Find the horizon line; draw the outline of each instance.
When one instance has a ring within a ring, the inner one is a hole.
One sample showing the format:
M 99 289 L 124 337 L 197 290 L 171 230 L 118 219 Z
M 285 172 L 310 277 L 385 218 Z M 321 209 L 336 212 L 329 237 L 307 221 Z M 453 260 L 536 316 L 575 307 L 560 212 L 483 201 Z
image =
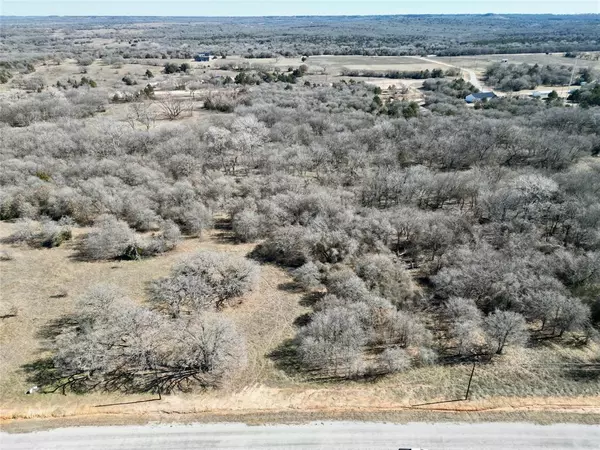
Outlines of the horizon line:
M 157 18 L 250 18 L 303 17 L 403 17 L 412 16 L 416 17 L 423 16 L 519 16 L 539 16 L 543 15 L 552 16 L 578 16 L 595 15 L 600 16 L 600 12 L 562 13 L 541 12 L 537 13 L 520 13 L 516 12 L 494 13 L 491 12 L 487 13 L 418 13 L 396 14 L 289 14 L 267 15 L 162 15 L 151 15 L 127 14 L 113 15 L 109 14 L 103 15 L 77 15 L 73 14 L 27 15 L 6 15 L 0 13 L 0 17 L 25 18 L 61 18 L 70 17 L 75 18 L 79 17 L 84 18 L 107 17 L 134 17 Z

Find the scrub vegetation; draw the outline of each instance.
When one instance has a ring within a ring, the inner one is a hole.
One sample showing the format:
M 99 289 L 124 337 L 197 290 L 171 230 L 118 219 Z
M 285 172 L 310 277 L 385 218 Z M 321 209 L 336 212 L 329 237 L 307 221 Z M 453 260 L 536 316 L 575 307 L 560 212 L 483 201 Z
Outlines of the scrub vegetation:
M 487 367 L 481 391 L 497 396 L 494 376 L 517 380 L 508 391 L 524 385 L 520 365 L 510 366 L 515 354 L 542 367 L 544 359 L 562 367 L 539 377 L 563 379 L 570 393 L 588 395 L 597 379 L 600 299 L 600 111 L 596 103 L 597 75 L 593 65 L 575 72 L 568 66 L 496 64 L 487 68 L 485 81 L 506 91 L 533 88 L 540 84 L 583 84 L 571 100 L 499 97 L 469 107 L 462 98 L 479 90 L 456 68 L 410 70 L 348 69 L 331 76 L 311 62 L 312 54 L 407 55 L 591 50 L 598 29 L 596 17 L 513 17 L 478 16 L 468 23 L 465 18 L 361 18 L 358 22 L 380 24 L 367 39 L 349 19 L 317 18 L 314 31 L 299 17 L 300 28 L 285 36 L 273 18 L 249 31 L 254 19 L 240 19 L 241 32 L 230 19 L 208 20 L 206 27 L 191 19 L 189 29 L 171 20 L 152 28 L 141 18 L 122 23 L 117 19 L 9 19 L 3 46 L 24 50 L 20 61 L 15 50 L 5 56 L 0 107 L 0 218 L 10 230 L 3 239 L 2 266 L 14 267 L 25 252 L 46 252 L 45 257 L 68 254 L 69 264 L 102 274 L 102 283 L 85 284 L 59 318 L 43 323 L 50 302 L 37 311 L 45 358 L 21 366 L 46 391 L 189 392 L 243 383 L 253 369 L 255 382 L 340 383 L 369 380 L 430 380 L 426 393 L 438 393 L 435 380 L 439 373 L 454 374 L 468 362 Z M 411 97 L 411 88 L 385 89 L 364 82 L 364 77 L 418 80 L 420 100 Z M 270 66 L 224 64 L 233 52 L 254 59 L 277 53 L 291 58 Z M 109 266 L 134 271 L 155 268 L 125 293 Z M 46 78 L 59 65 L 88 75 L 62 83 Z M 213 54 L 207 63 L 195 61 L 191 41 L 202 38 Z M 26 300 L 2 298 L 9 311 L 1 320 L 17 320 Z M 442 40 L 441 23 L 470 34 L 466 41 Z M 250 300 L 253 309 L 268 305 L 248 321 L 234 320 Z M 282 313 L 272 291 L 297 295 Z M 56 35 L 55 43 L 35 45 L 40 28 Z M 285 281 L 267 288 L 264 280 L 275 269 Z M 508 35 L 480 34 L 493 20 Z M 425 29 L 439 32 L 417 40 L 412 34 Z M 566 373 L 574 367 L 582 370 L 577 381 Z M 212 248 L 196 248 L 207 240 L 220 242 Z M 306 37 L 299 45 L 292 44 L 297 32 Z M 74 37 L 90 28 L 91 38 Z M 522 27 L 523 23 L 542 23 L 542 27 Z M 566 393 L 549 386 L 550 395 Z M 327 41 L 318 30 L 330 30 Z

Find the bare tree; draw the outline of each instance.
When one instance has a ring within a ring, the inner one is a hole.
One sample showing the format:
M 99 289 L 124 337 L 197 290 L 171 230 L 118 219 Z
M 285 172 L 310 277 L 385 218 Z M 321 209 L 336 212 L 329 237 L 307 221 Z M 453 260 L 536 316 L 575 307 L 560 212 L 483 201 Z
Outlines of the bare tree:
M 232 230 L 236 238 L 243 242 L 251 242 L 257 239 L 261 233 L 261 217 L 255 210 L 245 209 L 233 215 L 232 222 Z
M 110 215 L 103 215 L 98 218 L 94 224 L 94 228 L 83 241 L 81 249 L 83 256 L 90 259 L 107 259 L 124 258 L 137 259 L 139 255 L 137 248 L 136 236 L 126 223 Z
M 379 364 L 381 369 L 388 373 L 393 373 L 405 371 L 411 367 L 412 363 L 411 359 L 405 349 L 395 347 L 391 347 L 384 350 L 379 356 Z
M 188 112 L 191 116 L 193 104 L 188 99 L 184 99 L 176 97 L 171 94 L 166 94 L 168 95 L 161 96 L 157 98 L 156 103 L 158 104 L 164 115 L 168 120 L 174 120 L 180 118 L 184 114 Z
M 71 239 L 72 232 L 70 224 L 66 223 L 60 223 L 45 219 L 41 222 L 34 221 L 29 219 L 25 219 L 17 222 L 17 230 L 12 234 L 1 241 L 11 243 L 26 243 L 34 247 L 42 246 L 43 247 L 58 247 L 65 241 Z
M 522 345 L 528 340 L 528 333 L 525 320 L 522 315 L 511 311 L 496 310 L 485 318 L 484 323 L 485 330 L 495 350 L 495 354 L 501 354 L 506 344 L 511 344 Z
M 133 102 L 128 106 L 127 121 L 134 130 L 136 127 L 136 123 L 140 123 L 148 132 L 156 121 L 158 115 L 153 107 L 153 103 L 147 102 Z
M 451 320 L 458 321 L 466 321 L 481 322 L 482 318 L 482 314 L 473 299 L 458 297 L 450 297 L 446 303 L 446 312 Z
M 190 92 L 190 94 L 193 100 L 195 97 L 195 92 L 203 87 L 203 83 L 204 84 L 202 80 L 194 80 L 190 82 L 189 82 L 187 86 L 187 88 Z
M 456 340 L 457 349 L 460 355 L 467 355 L 478 354 L 486 351 L 487 347 L 487 337 L 482 328 L 482 322 L 478 321 L 458 318 L 452 324 L 450 331 L 451 336 Z
M 165 306 L 173 316 L 178 317 L 184 309 L 194 311 L 200 311 L 210 309 L 221 309 L 229 302 L 241 296 L 253 288 L 258 281 L 259 269 L 256 264 L 243 258 L 220 253 L 208 252 L 200 252 L 182 261 L 174 267 L 170 276 L 157 280 L 152 284 L 151 289 L 153 300 Z
M 362 327 L 356 314 L 345 308 L 333 308 L 315 313 L 310 324 L 303 329 L 300 336 L 299 353 L 304 364 L 308 367 L 323 370 L 335 376 L 340 376 L 344 377 L 354 375 L 362 371 L 362 347 L 366 342 L 366 334 Z
M 232 322 L 228 319 L 217 314 L 204 313 L 175 321 L 170 324 L 172 347 L 163 353 L 161 362 L 168 370 L 164 369 L 156 383 L 167 385 L 167 390 L 172 386 L 182 387 L 180 380 L 184 376 L 186 381 L 205 387 L 211 386 L 220 387 L 224 381 L 237 371 L 245 366 L 247 360 L 245 342 Z
M 430 333 L 416 316 L 402 311 L 398 311 L 393 308 L 377 308 L 370 314 L 375 320 L 374 322 L 371 340 L 377 343 L 381 343 L 387 345 L 396 345 L 402 347 L 418 347 L 430 344 L 432 337 Z
M 341 270 L 329 274 L 326 281 L 328 292 L 338 297 L 355 302 L 365 301 L 371 295 L 364 281 L 360 278 L 351 270 Z
M 176 389 L 187 390 L 194 386 L 207 387 L 217 387 L 246 363 L 245 342 L 229 320 L 214 314 L 206 314 L 173 320 L 137 305 L 111 286 L 96 286 L 80 300 L 75 318 L 55 340 L 54 364 L 59 376 L 57 387 L 70 387 L 78 391 L 95 389 L 114 390 L 129 392 L 169 392 Z
M 365 255 L 359 259 L 356 266 L 356 270 L 359 277 L 364 280 L 368 288 L 376 294 L 388 299 L 393 303 L 399 306 L 403 305 L 415 297 L 416 286 L 409 274 L 404 268 L 401 262 L 382 254 L 375 254 L 373 255 Z
M 308 290 L 320 287 L 323 275 L 318 265 L 311 261 L 305 264 L 299 268 L 294 271 L 294 278 L 304 289 Z

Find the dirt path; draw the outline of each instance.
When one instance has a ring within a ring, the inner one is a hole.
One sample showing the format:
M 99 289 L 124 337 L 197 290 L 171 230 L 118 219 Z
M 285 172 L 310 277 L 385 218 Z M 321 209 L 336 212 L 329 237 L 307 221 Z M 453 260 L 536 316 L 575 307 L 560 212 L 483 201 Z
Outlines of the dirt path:
M 452 68 L 456 68 L 462 71 L 467 73 L 469 77 L 469 82 L 481 91 L 491 91 L 492 89 L 484 84 L 479 80 L 475 71 L 446 63 L 423 57 L 417 57 L 424 61 L 441 65 Z

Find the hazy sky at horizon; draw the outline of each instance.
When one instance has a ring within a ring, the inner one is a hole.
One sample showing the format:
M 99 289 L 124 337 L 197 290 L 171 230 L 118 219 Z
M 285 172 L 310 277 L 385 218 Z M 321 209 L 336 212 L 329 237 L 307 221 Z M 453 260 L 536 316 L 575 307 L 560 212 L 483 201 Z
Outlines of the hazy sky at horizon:
M 103 15 L 174 16 L 240 16 L 291 15 L 335 15 L 426 14 L 537 13 L 570 14 L 593 13 L 600 13 L 600 0 L 519 0 L 409 0 L 318 0 L 268 0 L 264 1 L 248 0 L 160 0 L 107 0 L 0 0 L 0 15 L 42 16 L 49 15 Z

